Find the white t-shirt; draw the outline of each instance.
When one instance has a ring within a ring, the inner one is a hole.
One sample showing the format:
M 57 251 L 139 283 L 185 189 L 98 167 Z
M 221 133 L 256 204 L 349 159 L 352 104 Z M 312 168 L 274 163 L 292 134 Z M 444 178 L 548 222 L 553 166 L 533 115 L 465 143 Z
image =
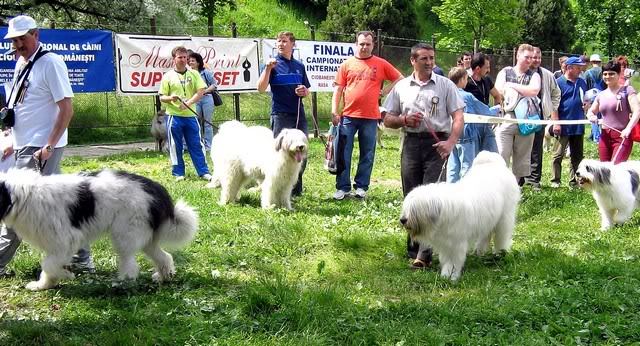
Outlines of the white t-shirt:
M 57 102 L 67 97 L 72 98 L 73 94 L 68 76 L 68 71 L 65 63 L 59 55 L 49 52 L 36 61 L 28 77 L 28 87 L 23 102 L 15 106 L 15 124 L 13 128 L 14 144 L 14 149 L 20 149 L 28 146 L 41 147 L 47 144 L 48 137 L 52 131 L 59 112 Z M 68 134 L 66 129 L 55 147 L 63 147 L 67 145 Z M 14 74 L 14 80 L 18 75 L 19 70 L 26 62 L 24 58 L 20 57 L 17 62 Z M 35 53 L 28 60 L 33 60 Z

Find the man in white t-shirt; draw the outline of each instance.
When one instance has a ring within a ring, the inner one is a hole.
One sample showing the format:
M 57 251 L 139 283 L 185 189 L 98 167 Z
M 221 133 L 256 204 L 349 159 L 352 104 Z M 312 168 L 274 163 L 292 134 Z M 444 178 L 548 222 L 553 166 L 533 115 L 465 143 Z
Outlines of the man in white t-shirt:
M 61 57 L 51 52 L 42 54 L 43 48 L 39 41 L 39 32 L 35 20 L 28 16 L 21 15 L 10 20 L 5 39 L 10 39 L 18 57 L 14 74 L 13 86 L 6 104 L 15 111 L 15 123 L 10 130 L 13 137 L 13 145 L 5 147 L 2 154 L 3 162 L 13 154 L 16 160 L 15 167 L 22 168 L 39 169 L 42 175 L 60 174 L 60 163 L 64 147 L 67 145 L 67 128 L 73 115 L 72 99 L 74 95 L 69 81 L 67 68 Z M 8 274 L 6 267 L 14 255 L 21 241 L 14 232 L 3 225 L 0 231 L 0 277 Z M 71 267 L 91 272 L 95 269 L 88 250 L 81 249 L 73 258 Z M 24 76 L 25 81 L 18 80 L 24 68 L 26 72 L 32 64 L 29 74 Z

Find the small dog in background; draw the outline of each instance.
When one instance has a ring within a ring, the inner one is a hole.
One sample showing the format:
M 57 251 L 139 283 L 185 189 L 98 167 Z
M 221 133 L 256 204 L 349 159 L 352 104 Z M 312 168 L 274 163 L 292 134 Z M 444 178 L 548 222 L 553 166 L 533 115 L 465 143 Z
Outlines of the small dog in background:
M 553 125 L 551 124 L 547 124 L 544 130 L 544 136 L 543 143 L 544 151 L 549 152 L 553 151 L 553 147 L 557 140 L 557 137 L 554 135 L 553 130 Z
M 576 177 L 580 186 L 591 192 L 598 206 L 601 216 L 601 230 L 607 230 L 615 224 L 622 224 L 630 218 L 634 210 L 640 203 L 639 185 L 640 181 L 640 161 L 629 161 L 614 165 L 610 162 L 602 162 L 594 160 L 582 160 L 576 173 Z
M 150 131 L 152 136 L 156 142 L 156 149 L 159 151 L 165 151 L 168 149 L 167 136 L 167 127 L 166 129 L 167 116 L 164 110 L 160 109 L 154 116 L 151 122 L 151 126 Z
M 441 276 L 455 281 L 460 277 L 469 247 L 475 244 L 477 254 L 482 256 L 489 248 L 493 237 L 495 252 L 508 251 L 512 244 L 512 236 L 515 224 L 517 207 L 520 200 L 520 190 L 515 177 L 507 167 L 505 162 L 499 154 L 483 151 L 478 154 L 466 175 L 458 183 L 438 183 L 423 185 L 412 190 L 405 198 L 402 207 L 400 222 L 410 235 L 411 239 L 417 241 L 420 245 L 419 253 L 426 249 L 426 245 L 431 245 L 439 257 L 441 265 Z

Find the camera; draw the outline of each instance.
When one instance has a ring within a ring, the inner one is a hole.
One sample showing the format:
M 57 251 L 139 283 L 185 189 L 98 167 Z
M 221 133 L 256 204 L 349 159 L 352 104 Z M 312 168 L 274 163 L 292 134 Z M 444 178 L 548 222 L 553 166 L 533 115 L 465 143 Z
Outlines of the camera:
M 2 108 L 0 111 L 0 120 L 2 123 L 4 127 L 13 127 L 15 123 L 15 113 L 13 109 L 11 108 Z

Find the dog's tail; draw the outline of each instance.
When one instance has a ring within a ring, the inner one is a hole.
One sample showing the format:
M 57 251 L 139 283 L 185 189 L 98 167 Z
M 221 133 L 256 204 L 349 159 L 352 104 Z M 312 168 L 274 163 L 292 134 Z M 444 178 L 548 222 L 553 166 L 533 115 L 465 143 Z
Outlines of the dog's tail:
M 175 218 L 167 222 L 159 230 L 157 237 L 159 242 L 164 245 L 171 248 L 177 248 L 190 242 L 194 237 L 199 227 L 198 216 L 195 209 L 182 200 L 178 200 L 175 205 L 174 210 Z

